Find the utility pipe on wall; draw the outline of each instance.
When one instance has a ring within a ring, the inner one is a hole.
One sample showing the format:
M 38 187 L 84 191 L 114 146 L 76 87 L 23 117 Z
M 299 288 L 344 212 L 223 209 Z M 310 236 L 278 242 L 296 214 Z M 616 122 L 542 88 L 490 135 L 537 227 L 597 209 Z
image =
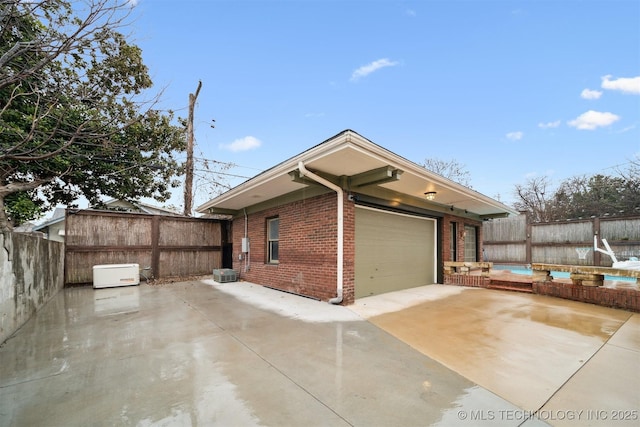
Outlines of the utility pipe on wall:
M 307 170 L 302 161 L 298 162 L 298 168 L 302 176 L 306 176 L 323 185 L 333 190 L 337 193 L 337 297 L 333 298 L 328 301 L 332 304 L 340 304 L 343 300 L 343 269 L 344 249 L 343 242 L 344 230 L 343 209 L 344 201 L 342 188 L 319 176 Z
M 247 243 L 247 251 L 245 255 L 245 259 L 244 262 L 245 266 L 244 268 L 245 272 L 249 271 L 250 269 L 250 243 Z M 248 218 L 246 208 L 244 210 L 245 226 L 244 235 L 244 239 L 248 239 Z

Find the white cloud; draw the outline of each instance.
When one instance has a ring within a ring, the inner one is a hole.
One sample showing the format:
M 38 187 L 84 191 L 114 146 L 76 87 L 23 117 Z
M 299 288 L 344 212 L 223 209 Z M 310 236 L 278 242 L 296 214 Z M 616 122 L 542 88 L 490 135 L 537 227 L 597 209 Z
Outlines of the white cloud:
M 407 15 L 413 17 L 417 16 L 417 15 L 416 11 L 411 9 L 407 9 L 406 12 Z
M 560 126 L 561 122 L 562 121 L 558 120 L 553 122 L 542 123 L 542 122 L 538 124 L 538 127 L 544 129 L 552 128 L 556 128 Z
M 584 99 L 598 99 L 601 97 L 602 93 L 601 91 L 593 90 L 589 89 L 585 89 L 581 92 L 580 96 Z
M 638 125 L 634 124 L 633 125 L 626 127 L 618 131 L 617 133 L 622 134 L 620 133 L 625 133 L 632 130 L 636 128 L 637 126 Z
M 138 2 L 138 0 L 127 0 L 127 2 L 129 5 L 129 6 L 133 7 L 137 6 Z
M 398 62 L 394 61 L 390 61 L 388 58 L 384 58 L 372 62 L 366 65 L 360 67 L 353 72 L 350 81 L 356 81 L 380 69 L 385 67 L 389 67 L 398 65 Z
M 576 128 L 580 130 L 594 130 L 599 127 L 603 127 L 608 126 L 620 119 L 620 117 L 610 112 L 600 112 L 589 110 L 568 123 L 568 125 Z
M 246 151 L 258 148 L 262 145 L 262 142 L 258 139 L 252 136 L 246 136 L 246 137 L 234 140 L 231 144 L 221 144 L 219 148 L 235 152 Z
M 616 90 L 631 94 L 640 94 L 640 76 L 629 78 L 618 78 L 614 80 L 611 80 L 612 75 L 607 75 L 602 77 L 602 88 L 612 90 Z
M 506 134 L 506 138 L 512 141 L 514 141 L 521 140 L 524 134 L 520 131 L 515 131 L 517 132 L 510 132 Z

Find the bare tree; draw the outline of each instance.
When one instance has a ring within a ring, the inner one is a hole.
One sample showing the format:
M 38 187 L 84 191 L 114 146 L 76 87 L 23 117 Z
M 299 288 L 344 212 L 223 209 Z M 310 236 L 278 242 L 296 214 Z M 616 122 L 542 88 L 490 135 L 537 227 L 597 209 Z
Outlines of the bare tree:
M 548 177 L 544 176 L 528 179 L 524 185 L 516 185 L 514 194 L 519 198 L 513 205 L 517 210 L 529 212 L 531 220 L 535 222 L 546 222 L 551 220 L 551 216 L 549 210 L 549 204 L 548 200 L 550 191 L 550 181 Z
M 428 158 L 420 165 L 423 167 L 442 176 L 467 187 L 472 188 L 470 181 L 470 174 L 465 165 L 461 164 L 455 159 L 448 160 L 443 160 L 435 158 Z

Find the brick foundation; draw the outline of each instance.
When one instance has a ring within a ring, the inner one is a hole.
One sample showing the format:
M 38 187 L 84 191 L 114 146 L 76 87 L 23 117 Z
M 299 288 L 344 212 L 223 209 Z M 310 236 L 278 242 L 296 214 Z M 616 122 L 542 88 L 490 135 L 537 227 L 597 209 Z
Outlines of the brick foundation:
M 640 312 L 640 291 L 635 289 L 622 289 L 576 285 L 571 283 L 552 281 L 544 282 L 528 282 L 526 287 L 531 287 L 528 291 L 537 294 L 588 303 L 611 308 L 622 309 L 636 312 Z M 520 280 L 509 285 L 508 280 L 502 279 L 494 279 L 477 275 L 445 274 L 443 284 L 517 291 L 525 291 L 524 281 Z
M 567 283 L 546 281 L 546 282 L 533 283 L 533 291 L 537 294 L 551 296 L 608 307 L 633 311 L 640 312 L 640 291 L 632 289 L 618 289 L 612 288 L 584 286 Z
M 476 287 L 488 288 L 491 282 L 490 278 L 478 275 L 449 274 L 444 274 L 444 284 L 459 285 L 463 286 Z

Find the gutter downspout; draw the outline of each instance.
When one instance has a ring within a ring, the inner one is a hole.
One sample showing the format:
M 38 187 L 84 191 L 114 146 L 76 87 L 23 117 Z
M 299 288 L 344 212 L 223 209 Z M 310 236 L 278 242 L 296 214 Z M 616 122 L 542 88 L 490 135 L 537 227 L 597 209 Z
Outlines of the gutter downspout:
M 343 270 L 344 248 L 343 242 L 344 238 L 344 230 L 343 209 L 344 205 L 343 192 L 342 188 L 319 176 L 307 170 L 302 161 L 299 161 L 298 168 L 302 176 L 308 177 L 317 182 L 333 190 L 337 193 L 337 297 L 330 299 L 328 303 L 335 304 L 340 304 L 343 300 Z
M 250 270 L 250 243 L 247 243 L 247 253 L 245 254 L 245 258 L 244 262 L 245 266 L 244 271 L 245 269 L 245 273 Z M 248 219 L 247 215 L 246 208 L 244 208 L 245 228 L 244 233 L 244 237 L 246 241 L 248 238 Z

